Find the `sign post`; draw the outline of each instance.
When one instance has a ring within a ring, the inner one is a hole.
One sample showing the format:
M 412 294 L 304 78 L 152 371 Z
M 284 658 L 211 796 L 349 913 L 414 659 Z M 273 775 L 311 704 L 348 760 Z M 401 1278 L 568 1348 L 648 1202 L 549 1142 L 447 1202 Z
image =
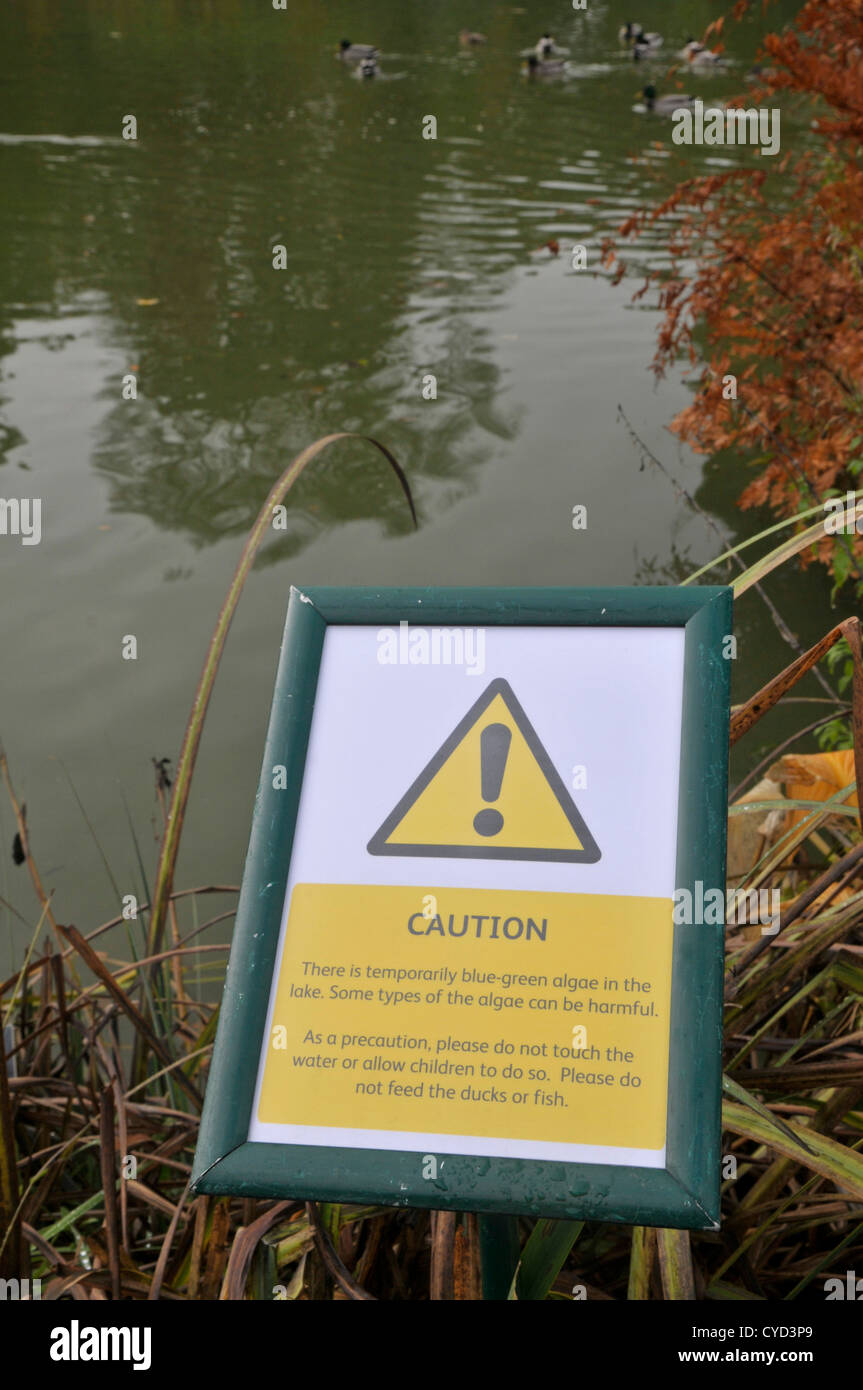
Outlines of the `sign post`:
M 702 908 L 724 894 L 731 590 L 685 587 L 661 589 L 314 589 L 292 592 L 193 1179 L 196 1191 L 475 1210 L 499 1218 L 519 1214 L 698 1228 L 718 1223 L 723 916 Z M 498 1251 L 501 1277 L 512 1228 L 492 1218 L 483 1224 L 483 1248 Z

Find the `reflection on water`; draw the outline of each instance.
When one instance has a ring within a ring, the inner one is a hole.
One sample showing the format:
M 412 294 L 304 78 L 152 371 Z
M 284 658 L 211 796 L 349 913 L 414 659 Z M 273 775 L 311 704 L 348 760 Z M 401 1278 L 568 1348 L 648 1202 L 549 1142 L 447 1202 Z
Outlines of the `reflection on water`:
M 615 414 L 619 400 L 695 492 L 704 464 L 679 450 L 662 429 L 687 392 L 675 381 L 656 394 L 647 371 L 656 316 L 599 274 L 601 239 L 644 199 L 652 168 L 671 178 L 706 154 L 671 150 L 667 127 L 635 109 L 646 71 L 618 47 L 619 5 L 594 3 L 586 15 L 550 0 L 540 22 L 522 7 L 440 0 L 432 26 L 424 5 L 366 4 L 296 0 L 288 13 L 226 0 L 206 4 L 32 0 L 0 12 L 0 50 L 13 56 L 0 79 L 0 240 L 0 457 L 6 494 L 44 497 L 44 538 L 36 556 L 0 551 L 7 594 L 1 626 L 6 660 L 2 737 L 30 801 L 34 836 L 69 916 L 113 913 L 114 897 L 56 760 L 69 766 L 108 859 L 120 874 L 136 863 L 115 787 L 122 782 L 139 835 L 155 836 L 148 759 L 176 751 L 210 628 L 244 535 L 274 479 L 293 454 L 321 434 L 343 428 L 379 436 L 406 464 L 422 515 L 417 535 L 386 467 L 357 445 L 341 445 L 299 481 L 287 531 L 268 546 L 238 619 L 203 750 L 199 797 L 190 810 L 183 881 L 239 874 L 288 583 L 621 583 L 666 577 L 669 555 L 704 561 L 718 544 L 662 479 L 643 471 Z M 548 26 L 569 52 L 566 79 L 551 85 L 526 79 L 519 55 Z M 380 45 L 383 78 L 359 82 L 332 55 L 341 33 Z M 751 677 L 786 655 L 761 614 L 746 610 L 758 646 Z M 690 0 L 668 28 L 671 46 L 715 17 L 710 0 Z M 707 506 L 735 526 L 733 459 L 725 481 L 711 474 Z M 740 88 L 729 72 L 695 78 L 706 100 Z M 142 655 L 133 673 L 117 658 L 121 634 L 138 632 Z M 31 907 L 4 854 L 0 893 Z M 589 505 L 589 530 L 575 541 L 568 519 L 576 501 Z M 665 257 L 661 228 L 636 253 L 656 265 Z M 736 38 L 741 73 L 755 52 L 757 28 Z M 465 23 L 489 36 L 485 47 L 459 47 Z M 823 591 L 784 579 L 790 604 Z M 588 247 L 590 273 L 572 270 L 570 248 Z M 126 114 L 137 117 L 138 141 L 119 138 Z M 436 116 L 438 139 L 421 138 L 426 115 Z M 135 377 L 138 399 L 122 399 L 122 379 Z M 650 79 L 662 84 L 664 65 L 650 63 Z M 284 247 L 284 269 L 273 269 L 274 247 Z
M 513 8 L 495 27 L 489 47 L 465 55 L 441 22 L 433 46 L 405 15 L 393 54 L 381 59 L 405 84 L 357 83 L 330 57 L 327 33 L 307 33 L 312 13 L 252 20 L 223 4 L 213 33 L 205 34 L 171 5 L 143 25 L 133 5 L 107 34 L 91 6 L 73 27 L 48 36 L 50 6 L 28 33 L 28 13 L 6 18 L 22 63 L 9 95 L 6 180 L 22 194 L 5 232 L 11 243 L 3 300 L 26 287 L 30 307 L 62 318 L 89 297 L 93 330 L 128 358 L 142 397 L 131 410 L 109 375 L 101 385 L 106 408 L 92 460 L 109 482 L 111 509 L 146 513 L 156 526 L 186 530 L 201 542 L 248 527 L 281 459 L 334 425 L 379 431 L 402 448 L 415 478 L 444 475 L 469 486 L 472 469 L 489 457 L 479 432 L 511 440 L 516 422 L 494 404 L 499 385 L 490 316 L 508 289 L 507 272 L 530 265 L 532 249 L 553 237 L 565 246 L 560 264 L 550 268 L 561 296 L 575 291 L 566 274 L 566 241 L 598 242 L 641 198 L 643 174 L 630 157 L 659 133 L 629 111 L 638 79 L 608 25 L 570 20 L 575 55 L 591 49 L 612 62 L 572 63 L 566 91 L 535 90 L 520 74 L 518 42 L 531 23 Z M 316 522 L 401 512 L 398 499 L 387 486 L 368 496 L 361 464 L 321 478 Z M 434 410 L 419 403 L 418 376 L 433 372 L 442 384 Z M 109 134 L 134 107 L 139 140 Z M 422 140 L 422 115 L 437 111 L 438 140 Z M 33 256 L 34 234 L 49 255 L 40 277 Z M 272 269 L 275 246 L 285 246 L 285 270 Z M 393 17 L 383 10 L 377 27 L 392 31 Z

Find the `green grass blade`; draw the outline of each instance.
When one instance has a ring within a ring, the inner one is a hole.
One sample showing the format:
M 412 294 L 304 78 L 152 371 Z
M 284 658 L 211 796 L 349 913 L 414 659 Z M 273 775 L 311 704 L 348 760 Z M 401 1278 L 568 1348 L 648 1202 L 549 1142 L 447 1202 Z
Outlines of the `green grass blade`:
M 650 1298 L 650 1281 L 655 1245 L 655 1228 L 637 1226 L 632 1229 L 631 1251 L 627 1297 L 628 1301 L 644 1301 Z
M 740 1103 L 752 1109 L 759 1115 L 770 1123 L 774 1124 L 781 1130 L 792 1145 L 802 1144 L 808 1153 L 813 1152 L 800 1136 L 796 1134 L 765 1105 L 729 1076 L 723 1074 L 723 1092 Z
M 518 1298 L 523 1301 L 541 1301 L 545 1300 L 584 1225 L 582 1221 L 559 1221 L 542 1219 L 537 1222 L 527 1242 L 522 1255 L 520 1274 L 517 1282 Z
M 725 1129 L 764 1144 L 833 1182 L 844 1192 L 863 1201 L 863 1155 L 811 1129 L 801 1129 L 791 1124 L 779 1129 L 774 1121 L 769 1122 L 751 1110 L 733 1102 L 726 1101 L 723 1106 L 723 1125 Z M 790 1129 L 794 1137 L 793 1142 L 786 1137 L 785 1129 Z
M 54 1242 L 56 1238 L 72 1226 L 82 1216 L 104 1203 L 104 1192 L 100 1189 L 77 1207 L 65 1214 L 50 1226 L 40 1232 L 43 1239 L 50 1243 Z
M 822 516 L 819 522 L 784 542 L 759 560 L 730 583 L 735 599 L 789 559 L 826 537 L 825 524 L 826 517 Z M 857 516 L 863 517 L 863 502 L 859 501 L 854 506 L 853 519 L 856 525 Z
M 660 1227 L 657 1231 L 657 1246 L 664 1293 L 668 1301 L 693 1301 L 695 1297 L 694 1275 L 689 1235 L 689 1231 Z
M 763 530 L 757 534 L 739 543 L 699 569 L 682 581 L 682 585 L 694 584 L 699 578 L 725 561 L 734 557 L 741 551 L 758 543 L 767 537 L 792 526 L 804 519 L 816 514 L 824 515 L 824 503 L 820 502 L 790 517 L 786 518 Z M 855 500 L 863 500 L 863 492 L 854 493 Z

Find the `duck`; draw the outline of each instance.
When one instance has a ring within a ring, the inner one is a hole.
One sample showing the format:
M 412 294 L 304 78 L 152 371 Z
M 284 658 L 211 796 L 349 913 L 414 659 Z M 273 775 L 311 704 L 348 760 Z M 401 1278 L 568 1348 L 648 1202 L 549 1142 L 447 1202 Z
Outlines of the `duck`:
M 619 38 L 622 43 L 629 45 L 639 45 L 643 48 L 657 49 L 663 45 L 663 36 L 657 32 L 653 31 L 648 32 L 644 30 L 640 23 L 630 21 L 619 29 Z
M 660 35 L 653 36 L 645 35 L 642 37 L 637 37 L 632 44 L 633 59 L 637 61 L 647 57 L 652 57 L 657 55 L 662 44 L 662 39 Z M 651 37 L 658 38 L 658 43 L 654 43 L 650 41 Z
M 677 110 L 693 108 L 695 100 L 692 96 L 685 94 L 673 94 L 662 96 L 658 95 L 656 89 L 652 84 L 648 84 L 642 90 L 641 95 L 648 111 L 661 115 L 672 114 Z
M 459 32 L 459 41 L 461 45 L 466 47 L 483 45 L 487 43 L 486 35 L 464 29 Z
M 340 42 L 339 50 L 336 55 L 344 62 L 359 64 L 365 59 L 377 59 L 378 51 L 376 47 L 368 44 L 356 44 L 347 39 L 343 38 Z
M 685 59 L 693 66 L 707 66 L 723 62 L 722 55 L 690 37 L 678 56 Z
M 537 42 L 535 46 L 535 54 L 541 59 L 549 58 L 555 51 L 555 39 L 546 31 Z
M 534 52 L 527 57 L 527 75 L 531 77 L 554 77 L 563 75 L 566 67 L 565 60 L 561 59 L 550 61 L 540 59 Z
M 377 77 L 380 73 L 377 58 L 374 54 L 362 58 L 358 66 L 358 71 L 361 78 L 366 79 Z

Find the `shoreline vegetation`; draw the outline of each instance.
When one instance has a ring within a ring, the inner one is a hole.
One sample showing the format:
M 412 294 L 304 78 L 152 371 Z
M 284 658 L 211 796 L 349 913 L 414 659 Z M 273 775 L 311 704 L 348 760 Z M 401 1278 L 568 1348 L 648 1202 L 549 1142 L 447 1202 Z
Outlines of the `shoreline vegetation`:
M 41 1281 L 41 1298 L 167 1300 L 475 1300 L 482 1296 L 477 1216 L 449 1211 L 192 1196 L 189 1179 L 219 1006 L 200 997 L 205 962 L 221 963 L 228 946 L 207 940 L 212 928 L 233 918 L 237 885 L 215 883 L 176 890 L 174 871 L 204 720 L 233 613 L 273 516 L 302 470 L 342 433 L 320 439 L 295 458 L 268 495 L 247 540 L 213 632 L 173 779 L 155 768 L 165 827 L 152 885 L 140 855 L 142 889 L 136 912 L 84 930 L 58 922 L 37 865 L 6 755 L 0 753 L 0 778 L 17 822 L 16 861 L 27 866 L 38 906 L 25 956 L 0 991 L 0 1279 Z M 733 792 L 728 823 L 752 828 L 734 871 L 734 888 L 746 893 L 781 892 L 778 932 L 736 921 L 727 928 L 722 1225 L 717 1231 L 690 1232 L 585 1222 L 520 1221 L 521 1259 L 510 1297 L 522 1300 L 824 1300 L 863 1260 L 863 851 L 857 807 L 863 790 L 863 671 L 859 620 L 851 617 L 831 628 L 781 672 L 732 711 L 732 746 L 807 674 L 841 669 L 840 692 L 825 682 L 830 711 L 770 752 Z M 863 206 L 861 67 L 863 8 L 804 2 L 794 27 L 765 41 L 768 91 L 815 95 L 828 109 L 817 117 L 830 153 L 817 173 L 799 167 L 800 199 L 778 222 L 758 196 L 762 170 L 697 179 L 623 228 L 627 237 L 651 220 L 679 215 L 672 256 L 696 267 L 664 281 L 658 371 L 683 354 L 705 366 L 696 399 L 674 425 L 681 438 L 712 455 L 730 446 L 756 457 L 760 470 L 742 505 L 768 505 L 779 520 L 684 581 L 737 567 L 731 585 L 738 603 L 784 564 L 815 558 L 863 592 L 859 538 L 831 535 L 824 526 L 824 497 L 852 491 L 853 518 L 863 518 L 861 396 L 863 293 L 858 249 Z M 849 750 L 813 770 L 799 744 L 825 728 Z M 386 445 L 369 440 L 391 465 L 417 523 L 408 480 Z M 737 371 L 738 396 L 722 396 L 722 380 Z
M 0 1061 L 0 1278 L 41 1281 L 42 1297 L 165 1299 L 477 1299 L 482 1289 L 477 1217 L 465 1213 L 191 1196 L 188 1183 L 219 1006 L 198 998 L 201 960 L 229 949 L 206 941 L 207 930 L 233 916 L 237 886 L 216 884 L 174 891 L 172 865 L 164 881 L 164 931 L 156 933 L 148 895 L 131 921 L 120 915 L 86 933 L 57 922 L 30 848 L 27 825 L 4 753 L 0 773 L 17 820 L 19 840 L 41 908 L 21 969 L 0 984 L 5 1041 Z M 859 1045 L 863 1005 L 863 848 L 856 815 L 838 814 L 863 786 L 863 671 L 858 619 L 840 624 L 731 714 L 733 745 L 843 638 L 853 658 L 851 719 L 855 746 L 840 775 L 854 777 L 837 789 L 802 786 L 807 796 L 735 803 L 730 812 L 768 809 L 774 825 L 759 827 L 757 851 L 737 878 L 738 892 L 781 891 L 779 933 L 764 935 L 759 925 L 728 924 L 722 1229 L 718 1232 L 663 1231 L 595 1223 L 522 1221 L 522 1258 L 512 1298 L 571 1298 L 576 1285 L 594 1298 L 818 1299 L 863 1251 L 863 1078 Z M 764 554 L 732 584 L 738 600 L 762 577 L 812 543 L 811 528 Z M 180 840 L 169 836 L 171 809 L 184 806 L 188 788 L 173 786 L 171 808 L 164 806 L 164 767 L 155 769 L 165 816 L 162 856 Z M 227 631 L 224 606 L 212 640 L 219 654 Z M 210 690 L 219 660 L 212 646 L 204 667 Z M 202 703 L 196 698 L 189 724 L 203 721 Z M 230 591 L 235 605 L 243 584 L 235 580 Z

